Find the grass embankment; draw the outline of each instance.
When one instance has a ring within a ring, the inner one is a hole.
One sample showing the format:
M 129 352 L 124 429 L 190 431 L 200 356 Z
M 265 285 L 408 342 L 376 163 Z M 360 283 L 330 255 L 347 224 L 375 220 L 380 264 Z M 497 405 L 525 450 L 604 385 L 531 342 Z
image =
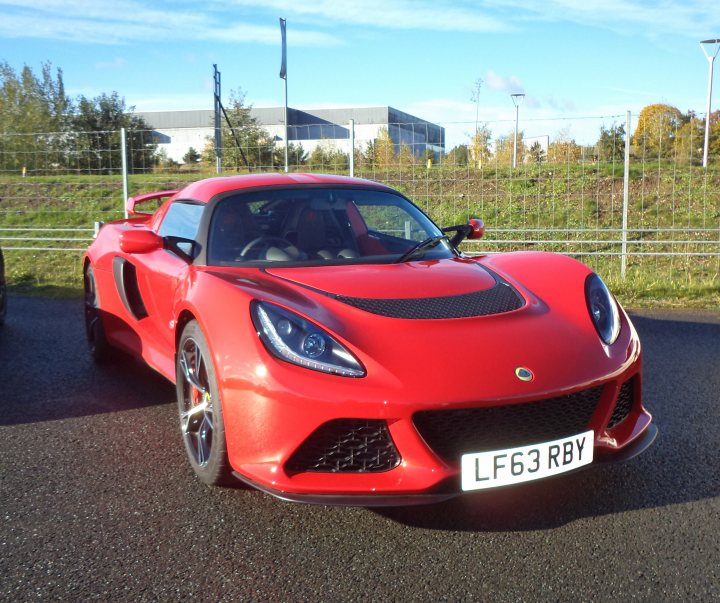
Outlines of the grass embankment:
M 720 307 L 720 246 L 717 241 L 720 224 L 720 172 L 674 166 L 653 169 L 634 166 L 631 172 L 628 218 L 629 236 L 626 278 L 620 278 L 620 230 L 622 226 L 623 183 L 621 165 L 539 166 L 510 169 L 414 168 L 355 171 L 358 176 L 383 181 L 403 191 L 441 225 L 462 223 L 469 217 L 483 217 L 488 231 L 483 241 L 464 243 L 469 252 L 539 249 L 573 254 L 599 272 L 627 307 Z M 91 240 L 93 223 L 123 216 L 122 181 L 119 176 L 46 176 L 26 178 L 0 177 L 0 228 L 49 228 L 82 229 L 62 232 L 0 232 L 0 243 L 5 250 L 8 279 L 12 292 L 77 297 L 81 292 L 81 251 L 46 251 L 60 248 L 85 249 Z M 185 183 L 211 174 L 176 173 L 135 175 L 130 178 L 130 194 L 181 187 Z

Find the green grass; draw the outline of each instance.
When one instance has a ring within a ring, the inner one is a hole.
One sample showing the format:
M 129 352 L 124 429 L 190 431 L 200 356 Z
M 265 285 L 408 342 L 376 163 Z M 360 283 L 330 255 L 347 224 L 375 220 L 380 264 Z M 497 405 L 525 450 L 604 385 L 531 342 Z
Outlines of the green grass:
M 478 169 L 443 166 L 429 169 L 420 165 L 403 168 L 358 169 L 355 175 L 386 182 L 404 192 L 442 226 L 464 222 L 470 217 L 483 217 L 488 231 L 484 241 L 465 244 L 471 251 L 505 251 L 517 249 L 540 249 L 581 255 L 577 257 L 599 272 L 625 304 L 634 307 L 682 306 L 720 308 L 720 256 L 629 256 L 626 278 L 620 279 L 620 268 L 618 232 L 603 232 L 622 228 L 622 165 L 576 165 L 542 166 L 522 165 L 516 170 L 494 166 Z M 8 281 L 12 292 L 68 297 L 81 295 L 81 252 L 53 251 L 16 251 L 9 247 L 86 247 L 95 222 L 115 219 L 123 216 L 123 189 L 120 175 L 72 176 L 52 175 L 34 177 L 0 176 L 0 228 L 81 228 L 87 231 L 30 235 L 69 238 L 74 241 L 14 242 L 8 238 L 29 235 L 0 231 L 0 244 L 5 250 Z M 670 165 L 633 165 L 631 170 L 629 220 L 631 252 L 720 253 L 717 231 L 720 227 L 720 170 Z M 184 172 L 139 174 L 129 177 L 129 194 L 182 187 L 187 182 L 212 175 Z M 589 233 L 571 233 L 570 229 L 598 229 Z M 670 228 L 672 232 L 653 232 Z

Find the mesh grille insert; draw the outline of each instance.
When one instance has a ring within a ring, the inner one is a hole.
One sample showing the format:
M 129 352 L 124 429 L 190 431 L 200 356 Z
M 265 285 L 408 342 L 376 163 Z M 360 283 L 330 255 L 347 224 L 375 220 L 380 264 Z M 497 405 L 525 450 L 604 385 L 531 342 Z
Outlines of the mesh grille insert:
M 621 386 L 613 413 L 608 424 L 608 429 L 611 429 L 620 424 L 630 414 L 634 401 L 634 379 L 630 379 Z
M 486 290 L 459 295 L 423 298 L 408 298 L 378 299 L 336 296 L 339 301 L 371 313 L 393 318 L 414 319 L 444 319 L 473 317 L 504 313 L 521 308 L 524 303 L 523 298 L 507 283 L 500 281 L 493 287 Z
M 432 450 L 447 462 L 458 462 L 463 454 L 501 449 L 550 441 L 586 431 L 604 388 L 600 386 L 565 396 L 520 404 L 478 408 L 425 411 L 415 413 L 413 420 L 416 428 Z
M 286 470 L 290 473 L 312 472 L 349 473 L 382 472 L 395 468 L 400 462 L 400 457 L 389 433 L 386 422 L 381 420 L 349 419 L 337 419 L 324 424 L 314 431 L 293 454 L 286 464 Z

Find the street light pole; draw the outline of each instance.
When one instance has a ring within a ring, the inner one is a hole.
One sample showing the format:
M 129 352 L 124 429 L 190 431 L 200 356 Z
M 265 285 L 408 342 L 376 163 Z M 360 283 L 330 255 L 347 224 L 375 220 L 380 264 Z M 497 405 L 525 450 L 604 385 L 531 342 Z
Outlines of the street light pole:
M 709 74 L 706 117 L 703 158 L 703 167 L 707 168 L 708 156 L 710 122 L 712 91 L 713 72 L 714 60 L 720 50 L 720 39 L 708 39 L 700 42 L 701 48 L 709 63 Z M 706 51 L 706 45 L 710 47 L 710 52 Z
M 515 93 L 510 95 L 515 106 L 516 110 L 515 131 L 514 135 L 513 158 L 512 165 L 513 169 L 516 168 L 517 162 L 517 143 L 518 133 L 519 111 L 519 106 L 526 94 L 523 93 Z

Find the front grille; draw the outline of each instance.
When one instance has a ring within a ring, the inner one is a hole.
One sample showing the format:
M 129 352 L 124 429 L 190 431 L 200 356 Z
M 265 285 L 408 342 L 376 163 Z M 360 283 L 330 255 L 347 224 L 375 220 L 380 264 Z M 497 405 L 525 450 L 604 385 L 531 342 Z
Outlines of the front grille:
M 620 424 L 630 414 L 634 401 L 634 380 L 630 379 L 621 386 L 613 413 L 608 424 L 608 429 L 611 429 Z
M 526 403 L 491 407 L 445 410 L 423 411 L 414 414 L 413 423 L 430 448 L 447 462 L 458 462 L 463 454 L 502 449 L 550 441 L 586 431 L 604 388 L 600 386 L 565 396 Z
M 383 472 L 395 468 L 400 462 L 400 457 L 389 433 L 386 422 L 381 420 L 349 419 L 337 419 L 324 424 L 314 431 L 293 454 L 284 467 L 291 474 L 305 472 L 351 473 Z
M 419 298 L 400 298 L 384 299 L 360 298 L 336 295 L 336 299 L 342 302 L 368 312 L 386 317 L 408 319 L 442 319 L 465 318 L 499 314 L 519 309 L 524 305 L 524 299 L 507 282 L 498 281 L 491 289 L 459 295 Z

